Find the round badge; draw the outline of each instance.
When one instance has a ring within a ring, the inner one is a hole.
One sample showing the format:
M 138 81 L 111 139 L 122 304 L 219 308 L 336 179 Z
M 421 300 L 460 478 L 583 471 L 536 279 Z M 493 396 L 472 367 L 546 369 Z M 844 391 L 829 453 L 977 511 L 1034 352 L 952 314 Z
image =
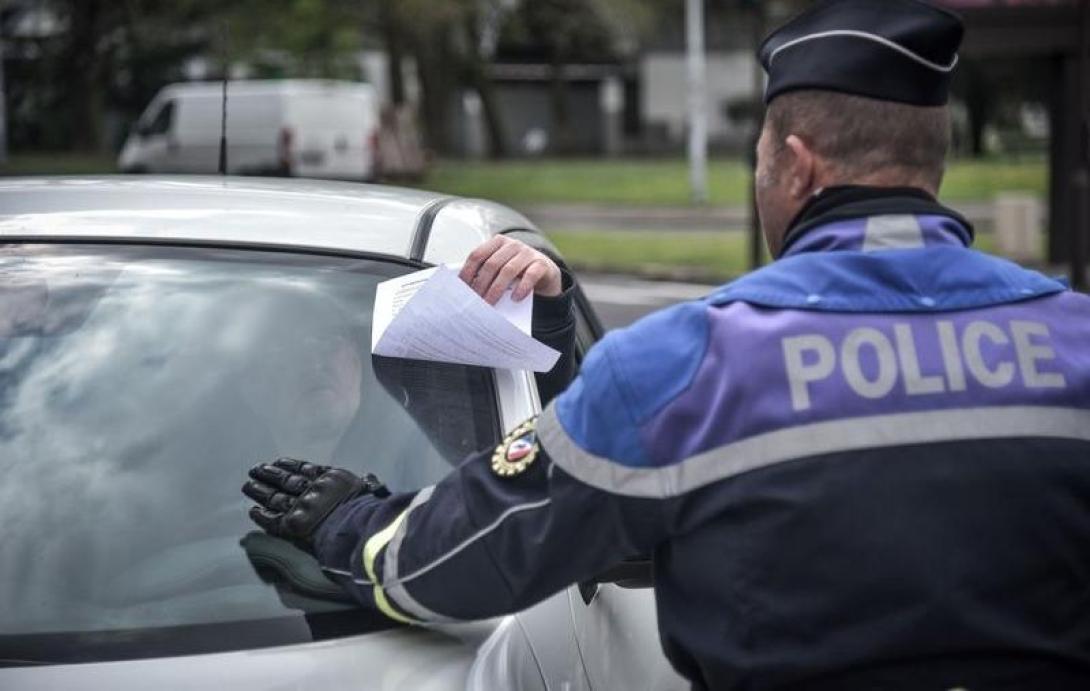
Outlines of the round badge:
M 539 450 L 535 430 L 536 418 L 532 418 L 514 429 L 495 450 L 491 460 L 491 467 L 494 473 L 502 477 L 513 477 L 525 472 L 537 457 Z

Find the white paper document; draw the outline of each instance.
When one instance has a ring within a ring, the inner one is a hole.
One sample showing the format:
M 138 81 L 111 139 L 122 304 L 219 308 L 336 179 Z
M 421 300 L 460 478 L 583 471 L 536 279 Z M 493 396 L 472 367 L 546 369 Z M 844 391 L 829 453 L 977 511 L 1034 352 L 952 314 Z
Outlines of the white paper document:
M 511 369 L 524 369 L 542 372 L 551 370 L 561 353 L 530 337 L 533 301 L 532 294 L 519 302 L 512 301 L 510 289 L 494 306 L 488 304 L 458 277 L 458 272 L 443 265 L 385 281 L 377 285 L 372 327 L 372 352 L 378 355 Z

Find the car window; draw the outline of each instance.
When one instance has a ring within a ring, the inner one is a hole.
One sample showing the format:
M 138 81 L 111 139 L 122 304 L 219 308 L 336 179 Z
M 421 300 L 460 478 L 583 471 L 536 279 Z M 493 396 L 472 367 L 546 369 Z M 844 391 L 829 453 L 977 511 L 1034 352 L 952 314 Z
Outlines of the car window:
M 166 134 L 170 131 L 173 120 L 175 108 L 175 102 L 172 100 L 168 100 L 162 106 L 156 115 L 147 126 L 144 130 L 144 135 L 162 135 Z
M 245 513 L 250 503 L 239 493 L 247 468 L 259 461 L 286 455 L 375 473 L 395 491 L 415 489 L 437 481 L 468 453 L 495 444 L 501 434 L 492 373 L 488 369 L 371 357 L 370 321 L 376 283 L 414 268 L 382 261 L 235 250 L 159 247 L 24 245 L 0 249 L 0 538 L 0 660 L 61 662 L 114 659 L 288 643 L 389 625 L 350 605 L 308 598 L 278 585 L 247 556 L 242 539 L 254 529 Z

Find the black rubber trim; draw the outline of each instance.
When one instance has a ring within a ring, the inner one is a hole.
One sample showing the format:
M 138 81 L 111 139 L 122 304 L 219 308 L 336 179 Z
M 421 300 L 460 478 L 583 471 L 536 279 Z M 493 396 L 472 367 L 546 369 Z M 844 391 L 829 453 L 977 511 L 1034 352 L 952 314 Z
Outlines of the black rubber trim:
M 310 614 L 296 612 L 273 618 L 138 629 L 0 635 L 0 668 L 105 662 L 207 654 L 302 644 L 382 631 L 402 626 L 375 610 L 355 607 Z
M 56 244 L 172 247 L 241 250 L 356 258 L 394 263 L 413 268 L 428 268 L 422 262 L 410 259 L 403 256 L 346 249 L 300 245 L 195 239 L 127 237 L 7 235 L 0 235 L 0 247 L 15 244 Z
M 431 202 L 421 213 L 415 230 L 409 252 L 409 260 L 422 262 L 432 226 L 437 215 L 445 206 L 452 202 L 461 199 L 458 197 L 446 197 Z

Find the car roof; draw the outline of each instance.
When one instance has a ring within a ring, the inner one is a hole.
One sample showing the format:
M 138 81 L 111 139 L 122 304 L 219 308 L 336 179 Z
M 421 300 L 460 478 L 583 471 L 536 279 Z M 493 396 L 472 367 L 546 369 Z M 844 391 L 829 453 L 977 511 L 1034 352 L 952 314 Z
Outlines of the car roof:
M 302 248 L 373 254 L 436 263 L 457 262 L 482 241 L 495 234 L 514 229 L 535 229 L 528 219 L 507 207 L 483 200 L 471 200 L 419 190 L 378 185 L 299 179 L 159 175 L 131 176 L 0 178 L 0 237 L 11 239 L 121 240 Z

